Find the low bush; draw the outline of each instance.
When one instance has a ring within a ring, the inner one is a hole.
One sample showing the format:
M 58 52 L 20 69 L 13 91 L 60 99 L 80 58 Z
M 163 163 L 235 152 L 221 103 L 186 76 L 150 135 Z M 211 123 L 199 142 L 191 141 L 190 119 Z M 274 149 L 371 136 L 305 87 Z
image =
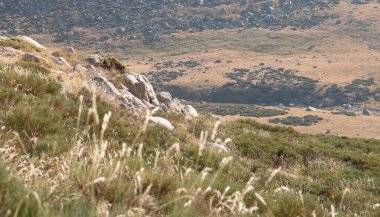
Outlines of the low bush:
M 46 68 L 45 67 L 35 63 L 23 61 L 20 61 L 16 63 L 15 66 L 20 67 L 33 73 L 39 74 L 43 74 L 46 75 L 50 73 L 50 70 Z
M 318 123 L 323 120 L 323 118 L 316 116 L 310 115 L 306 115 L 308 116 L 300 117 L 290 116 L 285 118 L 281 118 L 271 119 L 268 121 L 271 123 L 281 124 L 295 126 L 310 126 L 314 124 Z
M 113 57 L 107 57 L 102 60 L 102 67 L 103 67 L 109 70 L 115 70 L 122 74 L 125 74 L 127 71 L 126 67 L 124 66 L 122 62 L 117 59 Z

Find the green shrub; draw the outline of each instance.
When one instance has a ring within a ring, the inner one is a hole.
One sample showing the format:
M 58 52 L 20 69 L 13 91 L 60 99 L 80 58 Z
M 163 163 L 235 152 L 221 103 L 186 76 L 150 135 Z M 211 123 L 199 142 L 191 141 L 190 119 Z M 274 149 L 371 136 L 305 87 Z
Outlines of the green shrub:
M 11 39 L 1 40 L 0 41 L 0 46 L 3 47 L 11 47 L 15 49 L 22 50 L 26 52 L 32 52 L 37 51 L 37 52 L 41 51 L 40 49 L 22 40 L 15 38 L 9 38 Z
M 27 191 L 23 184 L 19 182 L 16 178 L 12 177 L 2 164 L 0 164 L 0 213 L 5 216 L 8 212 L 10 216 L 17 216 L 24 217 L 31 216 L 36 217 L 42 215 L 42 211 L 39 206 L 37 199 L 34 195 Z M 15 214 L 17 209 L 19 214 L 15 215 Z
M 355 112 L 343 111 L 339 111 L 337 112 L 332 112 L 332 114 L 340 115 L 344 115 L 353 117 L 357 116 Z
M 124 66 L 122 62 L 117 59 L 113 57 L 107 57 L 102 60 L 102 67 L 103 67 L 109 70 L 115 70 L 122 74 L 125 74 L 127 71 L 126 67 Z
M 20 67 L 29 71 L 33 73 L 39 74 L 43 74 L 46 75 L 50 73 L 50 70 L 46 68 L 45 67 L 35 63 L 22 61 L 20 61 L 16 63 L 15 66 Z
M 303 117 L 288 116 L 290 117 L 282 118 L 271 119 L 270 118 L 269 123 L 281 124 L 295 126 L 310 126 L 314 124 L 318 123 L 324 119 L 322 118 L 317 116 L 311 115 L 307 115 Z

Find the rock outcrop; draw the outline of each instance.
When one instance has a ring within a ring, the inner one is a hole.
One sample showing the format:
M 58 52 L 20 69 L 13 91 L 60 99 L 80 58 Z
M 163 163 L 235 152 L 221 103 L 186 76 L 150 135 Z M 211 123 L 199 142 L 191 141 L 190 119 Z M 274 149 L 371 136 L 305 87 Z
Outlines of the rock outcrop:
M 126 86 L 131 93 L 138 98 L 154 106 L 159 106 L 159 102 L 156 95 L 152 85 L 151 84 L 145 76 L 138 74 L 127 74 L 126 77 L 127 79 Z
M 166 92 L 160 93 L 158 98 L 151 84 L 144 76 L 136 74 L 129 74 L 124 76 L 128 77 L 126 86 L 123 86 L 123 89 L 117 89 L 114 84 L 113 84 L 103 76 L 96 76 L 92 79 L 94 83 L 99 89 L 99 90 L 113 98 L 115 100 L 119 101 L 120 105 L 121 105 L 130 110 L 141 112 L 160 106 L 162 110 L 179 114 L 182 114 L 189 118 L 199 117 L 197 111 L 190 105 L 186 105 L 182 104 L 180 100 L 175 98 L 173 99 L 170 93 Z
M 45 50 L 46 48 L 42 45 L 33 39 L 27 36 L 17 36 L 16 38 L 21 40 L 39 49 Z
M 173 99 L 170 93 L 166 92 L 160 92 L 158 95 L 158 99 L 162 105 L 163 106 L 161 106 L 164 111 L 168 111 L 185 115 L 186 116 L 191 118 L 196 117 L 198 117 L 198 112 L 190 105 L 186 105 L 182 104 L 180 100 L 176 98 Z
M 131 73 L 127 74 L 122 74 L 122 80 L 115 85 L 111 82 L 112 78 L 107 78 L 107 68 L 102 67 L 101 57 L 97 55 L 88 56 L 85 60 L 84 65 L 78 64 L 72 67 L 65 58 L 47 55 L 48 52 L 41 51 L 37 52 L 31 52 L 25 53 L 16 49 L 8 47 L 0 47 L 0 57 L 13 56 L 19 55 L 23 61 L 31 62 L 48 66 L 52 59 L 58 67 L 53 68 L 57 74 L 56 78 L 65 85 L 63 77 L 65 73 L 71 80 L 76 73 L 81 73 L 79 76 L 85 87 L 95 86 L 99 94 L 124 107 L 129 111 L 137 113 L 142 113 L 158 107 L 166 111 L 182 114 L 188 117 L 198 117 L 197 111 L 191 106 L 182 104 L 180 100 L 172 98 L 171 93 L 163 92 L 157 95 L 152 85 L 144 75 Z M 27 36 L 18 36 L 16 37 L 40 49 L 46 49 L 45 47 Z M 169 123 L 162 118 L 155 117 L 150 121 L 164 126 L 169 129 L 174 129 Z M 73 54 L 75 54 L 74 48 L 64 50 Z M 10 39 L 7 37 L 0 37 L 0 41 Z M 68 90 L 71 85 L 67 85 Z M 50 58 L 48 61 L 46 58 Z

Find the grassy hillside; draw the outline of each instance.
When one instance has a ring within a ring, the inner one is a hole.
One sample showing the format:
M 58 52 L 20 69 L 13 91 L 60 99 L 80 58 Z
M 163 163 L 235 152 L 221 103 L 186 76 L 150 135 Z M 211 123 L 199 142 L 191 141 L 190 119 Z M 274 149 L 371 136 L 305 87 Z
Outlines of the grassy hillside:
M 298 133 L 291 128 L 273 127 L 248 120 L 241 120 L 221 123 L 207 114 L 192 120 L 171 113 L 156 113 L 155 116 L 165 117 L 173 123 L 176 128 L 172 131 L 147 123 L 144 116 L 137 117 L 107 103 L 87 90 L 83 90 L 77 95 L 63 92 L 59 83 L 38 72 L 10 64 L 0 66 L 0 215 L 5 216 L 224 216 L 355 216 L 380 216 L 380 141 L 328 136 L 313 136 Z M 204 147 L 209 142 L 225 143 L 231 150 L 227 153 L 221 153 Z

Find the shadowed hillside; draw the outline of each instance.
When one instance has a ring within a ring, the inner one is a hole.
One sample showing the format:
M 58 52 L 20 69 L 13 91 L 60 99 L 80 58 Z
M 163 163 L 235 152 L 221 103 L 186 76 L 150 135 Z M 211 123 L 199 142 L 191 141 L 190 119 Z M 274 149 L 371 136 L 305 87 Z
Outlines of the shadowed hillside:
M 231 0 L 227 1 L 215 0 L 194 1 L 190 0 L 176 0 L 172 1 L 160 0 L 145 1 L 135 0 L 115 0 L 102 1 L 96 0 L 64 1 L 54 0 L 50 1 L 40 0 L 25 0 L 17 1 L 7 0 L 0 4 L 0 30 L 5 30 L 10 34 L 52 34 L 56 42 L 72 42 L 81 43 L 81 38 L 85 37 L 91 41 L 105 41 L 111 38 L 116 39 L 123 38 L 143 40 L 148 43 L 158 40 L 163 35 L 188 30 L 198 31 L 231 28 L 257 28 L 280 29 L 287 27 L 302 28 L 308 28 L 314 26 L 327 19 L 332 18 L 325 10 L 336 4 L 337 0 L 295 0 L 291 1 L 285 0 L 268 1 L 256 0 L 252 1 L 242 0 Z M 95 37 L 91 37 L 88 30 L 97 31 Z

